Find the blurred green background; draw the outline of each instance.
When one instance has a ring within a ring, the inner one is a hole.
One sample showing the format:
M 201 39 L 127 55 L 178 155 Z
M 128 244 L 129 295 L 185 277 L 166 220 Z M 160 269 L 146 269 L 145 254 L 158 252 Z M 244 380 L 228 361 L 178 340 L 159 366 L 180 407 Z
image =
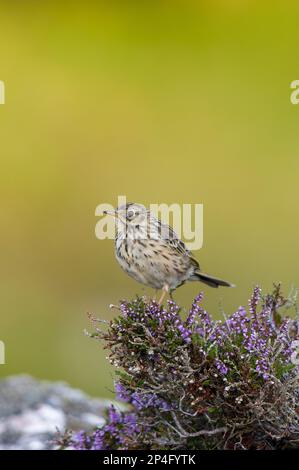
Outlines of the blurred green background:
M 6 104 L 0 107 L 1 196 L 0 337 L 6 344 L 6 366 L 0 366 L 0 375 L 26 372 L 42 378 L 65 380 L 93 394 L 107 396 L 111 394 L 113 372 L 105 359 L 107 352 L 81 332 L 88 327 L 87 310 L 107 319 L 116 314 L 107 307 L 121 298 L 144 292 L 143 288 L 125 275 L 114 260 L 112 240 L 98 241 L 94 235 L 96 206 L 103 202 L 116 204 L 118 194 L 141 203 L 204 203 L 204 247 L 196 255 L 206 271 L 237 283 L 237 289 L 215 291 L 203 288 L 206 294 L 205 304 L 218 318 L 222 308 L 228 313 L 246 302 L 253 284 L 258 283 L 267 291 L 274 281 L 282 281 L 287 292 L 292 285 L 299 286 L 298 263 L 298 176 L 299 166 L 298 143 L 299 107 L 290 103 L 290 82 L 299 78 L 298 49 L 298 7 L 293 1 L 179 1 L 33 2 L 0 2 L 0 78 L 6 84 Z M 187 307 L 203 285 L 192 283 L 176 291 L 175 298 Z

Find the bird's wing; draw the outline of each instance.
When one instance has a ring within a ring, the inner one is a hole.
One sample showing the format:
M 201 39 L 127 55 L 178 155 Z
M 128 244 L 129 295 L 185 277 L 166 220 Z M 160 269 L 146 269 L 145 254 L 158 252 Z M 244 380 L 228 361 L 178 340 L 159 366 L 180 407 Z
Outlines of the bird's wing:
M 184 242 L 178 238 L 178 237 L 174 230 L 168 225 L 160 222 L 159 227 L 161 231 L 161 238 L 169 240 L 168 241 L 168 246 L 176 252 L 176 253 L 181 254 L 190 258 L 191 263 L 195 266 L 199 268 L 199 264 L 190 250 L 188 250 Z

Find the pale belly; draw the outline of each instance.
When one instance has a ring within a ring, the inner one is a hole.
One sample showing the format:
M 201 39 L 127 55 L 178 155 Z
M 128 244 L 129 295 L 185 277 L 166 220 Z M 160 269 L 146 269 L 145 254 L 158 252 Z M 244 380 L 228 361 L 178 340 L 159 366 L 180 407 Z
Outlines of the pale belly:
M 154 248 L 150 246 L 143 239 L 142 243 L 137 242 L 134 246 L 129 243 L 125 244 L 125 242 L 119 244 L 116 248 L 115 252 L 117 260 L 124 271 L 137 281 L 147 286 L 157 289 L 161 289 L 167 285 L 170 289 L 174 289 L 187 280 L 192 275 L 193 269 L 188 258 L 184 258 L 180 255 L 177 256 L 172 253 L 167 253 L 164 247 L 159 247 L 158 243 Z

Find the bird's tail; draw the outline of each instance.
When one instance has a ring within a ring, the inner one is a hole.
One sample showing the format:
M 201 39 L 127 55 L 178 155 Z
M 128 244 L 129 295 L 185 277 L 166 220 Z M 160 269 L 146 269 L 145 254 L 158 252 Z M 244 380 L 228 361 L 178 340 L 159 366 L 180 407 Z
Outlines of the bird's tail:
M 210 286 L 210 287 L 217 288 L 220 286 L 231 287 L 235 287 L 235 285 L 231 283 L 226 281 L 209 275 L 199 271 L 197 269 L 191 279 L 195 281 L 195 280 L 200 281 Z

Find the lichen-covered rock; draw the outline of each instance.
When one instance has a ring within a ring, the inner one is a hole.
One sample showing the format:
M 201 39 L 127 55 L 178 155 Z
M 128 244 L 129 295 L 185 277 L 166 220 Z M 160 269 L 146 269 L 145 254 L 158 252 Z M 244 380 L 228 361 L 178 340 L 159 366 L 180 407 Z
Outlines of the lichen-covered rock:
M 72 388 L 65 383 L 41 381 L 26 375 L 19 375 L 0 380 L 0 449 L 32 449 L 37 450 L 54 449 L 56 444 L 52 441 L 58 429 L 62 433 L 65 429 L 74 430 L 90 430 L 97 426 L 103 425 L 105 421 L 103 416 L 111 401 L 104 399 L 93 399 L 80 390 Z

